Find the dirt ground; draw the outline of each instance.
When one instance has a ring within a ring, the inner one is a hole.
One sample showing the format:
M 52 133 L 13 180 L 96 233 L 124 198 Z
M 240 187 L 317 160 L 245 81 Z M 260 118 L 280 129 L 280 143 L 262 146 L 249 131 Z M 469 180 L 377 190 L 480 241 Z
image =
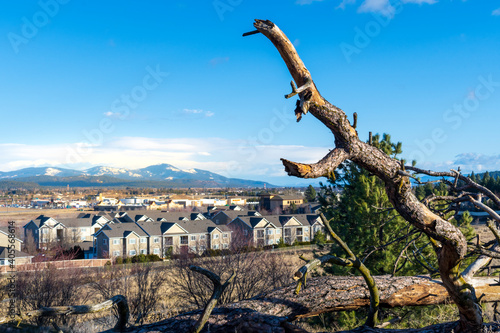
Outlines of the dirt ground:
M 76 217 L 77 214 L 82 212 L 75 208 L 63 209 L 32 209 L 12 208 L 0 207 L 0 226 L 7 226 L 9 221 L 15 221 L 19 226 L 23 226 L 31 220 L 39 216 L 40 215 L 44 215 L 56 218 L 65 218 Z

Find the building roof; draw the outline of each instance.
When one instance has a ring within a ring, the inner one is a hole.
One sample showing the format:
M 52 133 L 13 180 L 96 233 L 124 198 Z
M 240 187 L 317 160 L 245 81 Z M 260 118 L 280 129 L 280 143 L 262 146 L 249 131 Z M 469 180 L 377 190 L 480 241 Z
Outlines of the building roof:
M 303 198 L 295 196 L 289 195 L 277 195 L 273 197 L 269 200 L 303 200 Z
M 266 218 L 268 217 L 258 216 L 239 216 L 238 219 L 239 219 L 245 223 L 247 225 L 253 229 L 257 225 L 263 220 L 271 224 L 276 227 L 280 227 L 279 223 L 278 225 L 277 225 Z
M 58 222 L 68 228 L 73 228 L 90 227 L 94 225 L 95 223 L 92 218 L 65 218 L 63 219 L 59 219 Z
M 9 255 L 8 249 L 5 247 L 0 247 L 0 259 L 11 259 L 7 256 Z M 22 258 L 29 257 L 33 257 L 33 256 L 21 251 L 15 250 L 15 258 Z
M 133 231 L 141 237 L 149 236 L 135 223 L 124 223 L 122 224 L 118 223 L 114 224 L 108 225 L 109 229 L 101 229 L 100 233 L 104 233 L 106 235 L 110 238 L 121 238 L 129 236 Z
M 132 218 L 136 221 L 143 220 L 148 218 L 154 221 L 162 221 L 175 222 L 183 220 L 205 219 L 202 213 L 194 212 L 176 212 L 154 211 L 150 211 L 142 212 L 139 214 L 135 214 L 135 216 L 131 214 Z
M 6 227 L 0 227 L 0 232 L 1 232 L 7 235 L 8 236 L 12 233 L 9 231 L 9 227 L 5 226 Z M 17 228 L 13 228 L 15 229 L 15 237 L 16 235 L 15 239 L 20 242 L 22 243 L 23 241 L 17 237 L 18 232 Z
M 315 214 L 294 214 L 293 216 L 298 220 L 304 225 L 311 225 L 315 223 L 319 219 L 320 223 L 321 221 L 319 215 Z

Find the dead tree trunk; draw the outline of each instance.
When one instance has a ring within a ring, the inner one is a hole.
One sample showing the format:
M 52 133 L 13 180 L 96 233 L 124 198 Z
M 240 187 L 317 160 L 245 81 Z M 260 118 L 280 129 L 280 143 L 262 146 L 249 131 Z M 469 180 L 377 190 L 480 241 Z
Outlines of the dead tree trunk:
M 314 164 L 303 164 L 281 159 L 289 175 L 304 178 L 316 178 L 330 175 L 343 161 L 350 160 L 377 176 L 384 181 L 388 197 L 400 215 L 431 238 L 439 242 L 436 248 L 439 264 L 439 271 L 444 285 L 450 296 L 457 306 L 460 314 L 460 327 L 463 332 L 479 332 L 482 326 L 482 313 L 477 301 L 474 288 L 465 281 L 460 274 L 458 268 L 467 251 L 467 242 L 460 230 L 447 221 L 432 212 L 415 197 L 411 190 L 409 178 L 405 176 L 403 163 L 388 156 L 380 150 L 360 140 L 354 127 L 350 123 L 345 113 L 339 108 L 331 104 L 321 96 L 315 85 L 309 72 L 298 55 L 293 45 L 281 30 L 272 21 L 256 20 L 254 24 L 255 28 L 269 39 L 277 49 L 286 64 L 291 75 L 299 88 L 292 83 L 292 93 L 285 96 L 288 98 L 298 94 L 299 98 L 295 112 L 299 121 L 303 114 L 309 112 L 323 123 L 333 133 L 335 140 L 335 148 L 321 160 Z
M 364 307 L 368 307 L 370 302 L 370 294 L 363 277 L 327 276 L 310 278 L 306 288 L 298 295 L 294 294 L 295 284 L 246 300 L 216 308 L 208 319 L 206 331 L 215 332 L 284 332 L 298 332 L 292 322 L 297 319 L 315 316 L 322 313 L 335 311 L 354 310 Z M 375 276 L 374 279 L 379 289 L 380 295 L 380 306 L 388 308 L 395 307 L 443 304 L 452 302 L 446 289 L 439 280 L 435 280 L 428 277 L 405 277 Z M 194 324 L 204 311 L 200 310 L 182 314 L 157 323 L 131 328 L 129 332 L 182 332 L 191 330 Z M 500 286 L 495 278 L 472 278 L 471 283 L 479 294 L 484 294 L 481 300 L 485 302 L 493 302 L 500 301 Z M 400 330 L 396 332 L 449 332 L 456 328 L 457 322 L 441 324 L 428 329 Z M 387 332 L 364 326 L 356 331 L 363 332 Z M 499 327 L 495 327 L 492 332 L 497 331 Z

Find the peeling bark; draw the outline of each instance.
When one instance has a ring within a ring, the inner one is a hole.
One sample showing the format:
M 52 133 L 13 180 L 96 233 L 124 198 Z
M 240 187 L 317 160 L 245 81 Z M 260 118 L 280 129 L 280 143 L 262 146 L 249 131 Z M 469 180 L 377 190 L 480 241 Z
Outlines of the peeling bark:
M 444 286 L 459 309 L 460 317 L 460 327 L 463 331 L 480 332 L 482 324 L 482 314 L 473 287 L 468 284 L 459 273 L 458 268 L 467 251 L 467 241 L 459 229 L 432 212 L 415 197 L 411 190 L 411 185 L 408 177 L 400 173 L 402 167 L 400 161 L 391 158 L 380 150 L 360 140 L 355 129 L 350 123 L 344 111 L 330 103 L 322 97 L 315 85 L 309 72 L 298 55 L 292 44 L 282 31 L 272 21 L 256 20 L 254 26 L 257 30 L 268 38 L 278 50 L 291 75 L 299 87 L 305 86 L 299 94 L 300 99 L 298 105 L 303 114 L 309 112 L 324 124 L 333 133 L 335 140 L 335 149 L 316 164 L 306 164 L 283 160 L 285 168 L 289 175 L 304 178 L 309 178 L 325 176 L 333 172 L 339 164 L 348 159 L 377 176 L 385 183 L 386 191 L 391 202 L 400 215 L 415 227 L 421 230 L 431 238 L 442 243 L 437 251 L 440 273 Z
M 271 332 L 294 332 L 297 327 L 293 325 L 293 321 L 299 318 L 305 318 L 332 311 L 353 310 L 369 306 L 370 298 L 369 291 L 362 277 L 355 277 L 328 276 L 310 278 L 306 288 L 298 295 L 294 295 L 295 284 L 253 298 L 214 309 L 203 332 Z M 435 280 L 428 277 L 404 277 L 376 276 L 374 278 L 380 292 L 380 306 L 388 308 L 395 307 L 446 304 L 452 302 L 447 291 L 439 280 Z M 203 310 L 186 313 L 154 324 L 131 328 L 131 332 L 181 332 L 188 331 L 200 316 Z M 485 295 L 481 301 L 488 302 L 500 301 L 500 286 L 495 278 L 474 278 L 471 282 L 478 292 Z M 427 329 L 403 330 L 381 330 L 364 326 L 354 332 L 450 332 L 449 327 L 457 327 L 456 322 L 431 327 Z

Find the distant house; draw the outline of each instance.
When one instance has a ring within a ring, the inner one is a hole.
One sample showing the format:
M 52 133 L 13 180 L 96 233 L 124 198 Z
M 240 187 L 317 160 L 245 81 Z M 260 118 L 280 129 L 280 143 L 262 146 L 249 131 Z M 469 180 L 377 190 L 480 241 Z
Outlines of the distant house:
M 64 238 L 64 232 L 65 226 L 61 224 L 56 220 L 50 217 L 47 217 L 43 215 L 39 215 L 36 219 L 32 220 L 23 226 L 25 239 L 32 238 L 38 250 L 39 249 L 47 249 L 49 244 L 59 241 L 62 241 Z
M 233 210 L 221 210 L 223 211 L 218 211 L 211 219 L 215 224 L 220 225 L 226 225 L 228 224 L 235 219 L 240 216 L 262 216 L 259 212 L 255 211 L 241 210 L 243 211 Z
M 11 246 L 9 245 L 14 245 L 14 249 L 21 251 L 23 241 L 17 237 L 17 230 L 14 229 L 16 228 L 10 227 L 12 228 L 6 227 L 0 227 L 0 247 L 5 247 L 7 248 Z M 15 230 L 14 234 L 13 234 L 9 231 L 13 229 L 14 230 Z
M 14 265 L 18 265 L 22 264 L 31 263 L 33 256 L 18 250 L 14 250 L 13 254 L 11 249 L 10 253 L 8 247 L 0 247 L 0 266 L 7 266 L 13 263 Z
M 230 222 L 228 226 L 232 229 L 235 234 L 235 237 L 241 237 L 246 240 L 252 242 L 254 246 L 261 246 L 277 244 L 282 235 L 280 226 L 270 221 L 265 217 L 261 216 L 240 216 Z
M 303 198 L 294 196 L 282 195 L 278 195 L 266 193 L 262 193 L 264 194 L 260 194 L 259 207 L 266 210 L 270 212 L 274 212 L 279 210 L 281 212 L 285 211 L 292 206 L 298 207 L 303 204 Z
M 293 215 L 279 215 L 257 216 L 240 216 L 230 222 L 228 225 L 235 233 L 235 237 L 243 237 L 252 242 L 254 246 L 276 245 L 281 238 L 287 244 L 293 244 L 295 241 L 300 242 L 310 242 L 318 231 L 324 232 L 328 240 L 329 236 L 325 231 L 325 226 L 318 215 L 310 214 L 297 214 Z
M 104 258 L 121 256 L 126 257 L 141 254 L 147 254 L 148 244 L 148 235 L 135 223 L 116 223 L 112 224 L 108 224 L 105 226 L 95 234 L 94 252 L 98 258 Z
M 172 253 L 185 253 L 189 252 L 198 253 L 202 252 L 207 249 L 229 249 L 231 241 L 231 230 L 225 226 L 218 226 L 210 220 L 179 220 L 175 222 L 159 221 L 154 221 L 146 219 L 131 223 L 117 223 L 103 227 L 95 236 L 96 256 L 103 257 L 132 256 L 136 254 L 155 254 L 163 257 Z
M 83 217 L 58 219 L 57 221 L 65 228 L 64 235 L 64 241 L 74 243 L 93 240 L 93 234 L 100 230 L 109 221 L 106 217 L 97 215 L 87 215 Z

